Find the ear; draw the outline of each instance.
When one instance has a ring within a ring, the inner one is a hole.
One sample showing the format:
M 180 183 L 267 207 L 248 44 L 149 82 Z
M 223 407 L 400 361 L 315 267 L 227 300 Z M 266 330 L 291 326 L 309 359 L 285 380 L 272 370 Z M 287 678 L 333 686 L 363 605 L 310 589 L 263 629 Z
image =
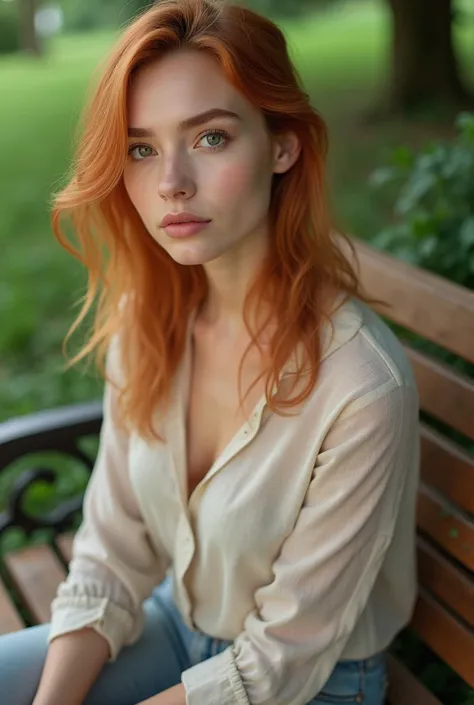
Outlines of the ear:
M 287 132 L 274 135 L 273 150 L 273 173 L 284 173 L 290 169 L 298 159 L 301 149 L 300 141 L 297 135 L 293 132 Z

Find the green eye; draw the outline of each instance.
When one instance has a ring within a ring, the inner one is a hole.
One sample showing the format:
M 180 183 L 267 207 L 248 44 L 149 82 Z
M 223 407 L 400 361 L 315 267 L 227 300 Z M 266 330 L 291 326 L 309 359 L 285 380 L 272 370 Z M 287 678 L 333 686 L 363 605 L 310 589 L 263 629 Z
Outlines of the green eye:
M 229 136 L 226 132 L 218 130 L 212 130 L 207 133 L 201 137 L 199 142 L 202 146 L 207 147 L 211 149 L 216 149 L 224 146 L 229 140 Z M 205 143 L 203 144 L 204 139 Z
M 213 134 L 206 135 L 205 140 L 206 138 L 208 142 L 211 147 L 219 146 L 220 142 L 222 139 L 222 135 L 221 135 L 217 133 L 213 133 Z
M 130 156 L 137 161 L 142 160 L 150 156 L 153 150 L 150 146 L 142 145 L 135 145 L 130 148 L 129 153 Z

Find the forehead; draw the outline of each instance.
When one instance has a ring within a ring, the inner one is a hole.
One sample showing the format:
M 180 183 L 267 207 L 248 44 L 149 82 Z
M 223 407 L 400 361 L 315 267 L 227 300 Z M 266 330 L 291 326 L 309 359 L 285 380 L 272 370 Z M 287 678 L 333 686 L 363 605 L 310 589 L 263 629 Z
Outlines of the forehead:
M 236 112 L 245 119 L 251 119 L 258 112 L 227 80 L 223 72 L 214 60 L 202 52 L 195 50 L 177 50 L 165 55 L 161 58 L 139 70 L 133 79 L 128 94 L 128 119 L 130 124 L 145 127 L 176 125 L 182 120 L 213 108 L 221 108 Z

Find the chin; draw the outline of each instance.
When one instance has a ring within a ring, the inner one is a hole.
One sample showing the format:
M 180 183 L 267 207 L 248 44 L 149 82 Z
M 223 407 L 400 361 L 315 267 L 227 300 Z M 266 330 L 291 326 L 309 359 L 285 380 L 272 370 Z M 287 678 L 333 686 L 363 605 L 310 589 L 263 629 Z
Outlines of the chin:
M 205 251 L 186 246 L 182 243 L 179 247 L 168 248 L 168 253 L 176 263 L 186 266 L 204 265 L 217 259 L 223 254 L 221 251 Z

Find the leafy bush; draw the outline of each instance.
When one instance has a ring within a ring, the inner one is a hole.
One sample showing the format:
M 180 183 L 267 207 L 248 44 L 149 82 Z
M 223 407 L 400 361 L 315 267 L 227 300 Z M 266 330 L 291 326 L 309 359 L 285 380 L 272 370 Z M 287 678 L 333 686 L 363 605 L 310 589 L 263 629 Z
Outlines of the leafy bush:
M 0 0 L 0 54 L 14 53 L 19 50 L 20 46 L 19 35 L 19 22 L 16 9 L 16 3 L 8 2 L 3 2 Z
M 458 134 L 451 143 L 438 142 L 427 146 L 417 154 L 405 147 L 395 150 L 392 165 L 376 170 L 371 177 L 372 187 L 380 188 L 390 184 L 401 185 L 395 208 L 396 220 L 376 235 L 372 244 L 412 264 L 425 268 L 469 288 L 474 288 L 474 114 L 462 113 L 456 120 Z
M 438 142 L 428 145 L 416 154 L 406 147 L 400 147 L 394 152 L 391 165 L 377 169 L 370 177 L 371 188 L 380 189 L 389 186 L 399 188 L 394 207 L 394 222 L 378 232 L 372 240 L 374 246 L 414 265 L 431 271 L 447 279 L 470 289 L 474 289 L 474 114 L 460 113 L 455 124 L 458 134 L 449 142 Z M 396 333 L 415 347 L 454 366 L 458 371 L 469 376 L 474 376 L 474 365 L 409 331 L 393 326 Z M 468 444 L 453 431 L 446 430 L 447 435 L 474 451 L 472 444 Z

